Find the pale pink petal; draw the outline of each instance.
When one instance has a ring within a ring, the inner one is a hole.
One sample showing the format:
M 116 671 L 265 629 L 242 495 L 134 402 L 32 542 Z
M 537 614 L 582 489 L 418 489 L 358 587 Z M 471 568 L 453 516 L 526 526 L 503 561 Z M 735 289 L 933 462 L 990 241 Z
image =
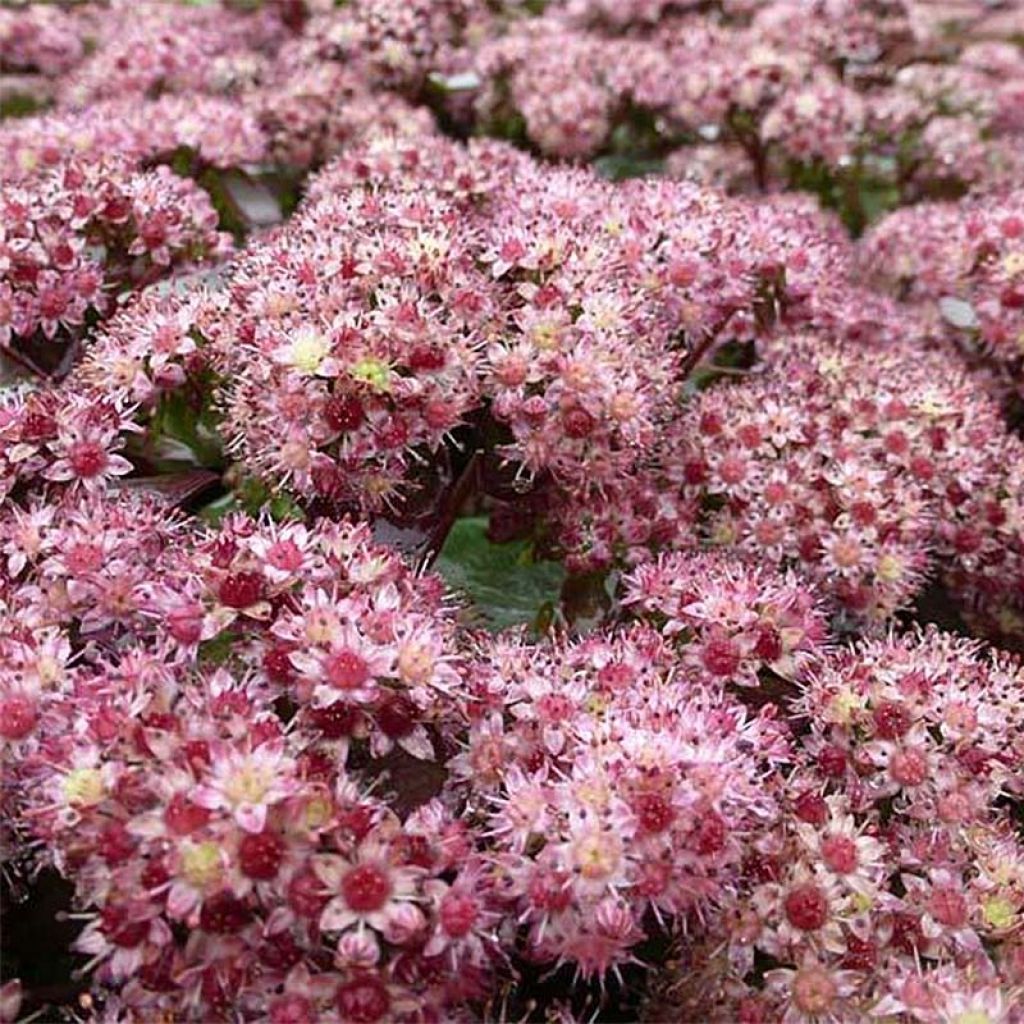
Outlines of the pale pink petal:
M 65 482 L 73 479 L 75 475 L 68 460 L 62 459 L 56 461 L 45 470 L 42 475 L 45 479 L 58 482 Z
M 107 463 L 107 472 L 112 475 L 121 476 L 131 472 L 134 468 L 131 462 L 119 455 L 109 455 Z
M 134 947 L 117 949 L 110 961 L 112 975 L 115 980 L 122 980 L 135 974 L 138 969 L 142 964 L 142 954 L 143 948 L 141 944 Z
M 414 757 L 423 760 L 433 760 L 435 756 L 435 751 L 425 727 L 417 725 L 410 734 L 399 739 L 398 743 L 400 747 Z
M 172 919 L 180 920 L 185 918 L 197 905 L 199 901 L 198 894 L 192 887 L 181 881 L 175 881 L 168 892 L 167 903 L 167 910 Z
M 320 928 L 324 931 L 343 931 L 357 920 L 356 916 L 347 905 L 342 898 L 336 897 L 325 906 L 320 919 Z
M 242 804 L 235 810 L 235 819 L 241 828 L 250 833 L 258 833 L 263 831 L 266 822 L 267 810 L 266 806 L 261 804 Z
M 214 810 L 223 806 L 224 800 L 222 793 L 218 790 L 209 786 L 197 786 L 189 795 L 189 799 L 194 803 L 209 810 Z

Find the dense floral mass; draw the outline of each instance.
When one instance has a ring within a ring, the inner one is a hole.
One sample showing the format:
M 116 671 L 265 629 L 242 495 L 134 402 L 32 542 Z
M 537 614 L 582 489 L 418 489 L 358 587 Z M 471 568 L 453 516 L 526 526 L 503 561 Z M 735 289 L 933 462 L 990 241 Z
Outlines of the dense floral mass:
M 0 17 L 0 1021 L 430 1024 L 453 1021 L 1024 1024 L 1024 7 L 978 0 L 195 0 L 8 3 Z

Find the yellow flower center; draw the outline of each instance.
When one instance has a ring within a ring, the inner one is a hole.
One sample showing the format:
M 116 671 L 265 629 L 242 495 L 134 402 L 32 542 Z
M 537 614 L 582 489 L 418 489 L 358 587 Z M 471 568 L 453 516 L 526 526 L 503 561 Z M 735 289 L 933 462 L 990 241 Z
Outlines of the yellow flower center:
M 223 864 L 219 845 L 210 841 L 197 844 L 188 844 L 181 852 L 182 875 L 187 882 L 196 889 L 211 889 L 219 885 L 223 874 Z
M 602 779 L 593 779 L 582 784 L 579 788 L 577 794 L 579 801 L 589 807 L 599 810 L 608 806 L 610 796 L 609 787 Z
M 306 617 L 304 625 L 304 634 L 311 645 L 317 645 L 326 643 L 336 636 L 339 630 L 340 626 L 335 616 L 323 609 L 317 609 L 310 612 Z
M 366 357 L 354 363 L 350 368 L 349 372 L 352 378 L 378 391 L 386 392 L 390 390 L 390 378 L 391 374 L 390 367 L 382 360 L 372 357 Z
M 597 832 L 593 832 L 579 839 L 574 846 L 574 858 L 581 875 L 589 881 L 599 881 L 609 877 L 617 870 L 621 857 L 621 844 L 613 835 Z
M 810 92 L 805 92 L 797 97 L 794 106 L 796 112 L 801 118 L 809 119 L 817 115 L 820 108 L 820 103 L 816 96 Z
M 842 361 L 836 356 L 822 358 L 818 362 L 818 369 L 821 374 L 826 376 L 837 377 L 843 373 L 844 365 Z
M 990 1015 L 983 1010 L 977 1009 L 970 1009 L 959 1014 L 953 1018 L 951 1024 L 995 1024 Z
M 1014 276 L 1024 273 L 1024 249 L 1008 253 L 1003 262 L 1003 268 L 1007 275 Z
M 414 258 L 437 259 L 444 256 L 449 251 L 449 245 L 443 236 L 423 232 L 410 244 L 410 251 Z
M 902 560 L 892 555 L 885 555 L 879 560 L 876 572 L 877 578 L 884 582 L 895 582 L 901 579 L 904 574 L 904 569 Z
M 225 794 L 230 802 L 236 806 L 243 804 L 255 804 L 261 802 L 270 787 L 271 779 L 267 771 L 247 764 L 230 777 L 224 788 Z
M 937 390 L 930 390 L 924 394 L 918 402 L 917 407 L 920 412 L 926 415 L 934 417 L 943 416 L 948 414 L 950 410 L 949 403 Z
M 36 660 L 36 671 L 39 681 L 45 686 L 49 686 L 63 678 L 64 674 L 63 667 L 58 661 L 48 654 L 43 654 Z
M 95 805 L 101 802 L 105 796 L 105 784 L 101 773 L 98 769 L 82 768 L 69 772 L 65 777 L 63 784 L 64 797 L 68 804 L 86 807 Z
M 624 422 L 633 418 L 637 414 L 638 404 L 636 396 L 627 392 L 620 392 L 613 397 L 610 404 L 610 411 L 613 418 L 619 422 Z
M 556 349 L 559 347 L 559 339 L 558 330 L 556 326 L 552 324 L 545 324 L 541 323 L 536 325 L 533 329 L 532 336 L 535 347 L 545 351 Z
M 856 912 L 861 913 L 868 911 L 873 905 L 873 901 L 871 897 L 866 894 L 857 892 L 853 894 L 852 900 L 853 906 Z
M 311 330 L 305 330 L 298 333 L 293 340 L 289 352 L 289 362 L 293 368 L 310 375 L 317 373 L 330 350 L 330 343 L 323 335 Z
M 321 828 L 328 823 L 332 815 L 332 806 L 330 801 L 324 797 L 317 796 L 308 801 L 304 809 L 304 824 L 307 829 L 314 830 Z
M 413 642 L 409 642 L 403 646 L 399 654 L 397 665 L 399 676 L 403 682 L 411 684 L 425 684 L 429 682 L 433 675 L 435 664 L 433 653 L 426 646 Z
M 1011 902 L 1005 898 L 996 896 L 988 899 L 984 902 L 982 907 L 984 920 L 990 927 L 1001 930 L 1007 929 L 1013 926 L 1017 917 L 1015 908 Z
M 840 723 L 848 723 L 855 712 L 863 706 L 863 700 L 851 690 L 843 689 L 832 698 L 830 706 L 834 720 Z

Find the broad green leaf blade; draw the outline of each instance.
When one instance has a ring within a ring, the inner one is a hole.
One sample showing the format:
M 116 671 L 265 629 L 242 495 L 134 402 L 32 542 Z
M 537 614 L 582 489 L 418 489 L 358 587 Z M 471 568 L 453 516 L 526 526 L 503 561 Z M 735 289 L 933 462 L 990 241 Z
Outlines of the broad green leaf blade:
M 454 590 L 465 592 L 486 621 L 487 627 L 495 631 L 522 624 L 535 625 L 544 609 L 557 604 L 565 573 L 561 563 L 531 560 L 529 543 L 518 541 L 496 544 L 487 540 L 487 517 L 472 517 L 456 521 L 434 566 Z

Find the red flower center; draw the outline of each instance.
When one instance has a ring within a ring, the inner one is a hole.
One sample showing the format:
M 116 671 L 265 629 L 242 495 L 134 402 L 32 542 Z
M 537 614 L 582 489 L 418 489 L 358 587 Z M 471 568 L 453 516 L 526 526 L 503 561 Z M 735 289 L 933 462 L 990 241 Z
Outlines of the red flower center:
M 341 432 L 348 432 L 356 429 L 365 421 L 365 413 L 362 404 L 358 398 L 352 395 L 334 395 L 326 402 L 323 413 L 325 421 L 334 430 Z
M 823 797 L 819 794 L 809 790 L 802 793 L 795 801 L 794 808 L 796 815 L 803 821 L 815 825 L 823 824 L 827 817 L 827 806 Z
M 633 804 L 633 810 L 637 818 L 642 831 L 652 833 L 658 833 L 664 831 L 671 823 L 675 815 L 674 810 L 665 798 L 659 794 L 653 793 L 645 793 L 637 797 Z
M 373 1024 L 385 1017 L 390 1008 L 391 1000 L 386 988 L 378 977 L 368 976 L 343 984 L 337 991 L 336 1001 L 342 1020 L 350 1024 Z
M 718 676 L 732 676 L 740 667 L 741 655 L 738 647 L 733 640 L 727 637 L 716 637 L 706 641 L 701 655 L 704 666 L 711 674 Z
M 221 603 L 230 608 L 243 609 L 256 604 L 263 596 L 264 589 L 263 578 L 259 573 L 251 572 L 242 572 L 227 575 L 220 585 L 218 593 Z
M 888 702 L 884 702 L 874 709 L 873 717 L 876 735 L 880 738 L 890 740 L 895 739 L 904 734 L 909 730 L 911 723 L 910 716 L 907 710 L 901 705 Z
M 8 740 L 22 739 L 31 732 L 35 725 L 37 717 L 36 707 L 34 701 L 23 695 L 13 694 L 0 702 L 0 736 Z
M 805 884 L 796 887 L 787 894 L 784 903 L 786 917 L 794 927 L 804 931 L 813 931 L 822 927 L 828 918 L 828 902 L 824 893 L 819 887 L 813 884 Z
M 326 666 L 326 680 L 332 686 L 339 689 L 355 689 L 363 685 L 369 677 L 369 667 L 364 659 L 351 650 L 343 650 L 329 656 Z
M 353 910 L 359 913 L 371 913 L 381 909 L 386 903 L 392 891 L 391 883 L 386 872 L 377 864 L 361 864 L 347 872 L 341 882 L 342 895 L 347 905 Z
M 855 871 L 858 863 L 858 856 L 855 842 L 846 836 L 833 835 L 826 838 L 821 845 L 822 856 L 825 862 L 830 869 L 839 874 L 849 874 Z
M 457 938 L 464 936 L 471 930 L 478 917 L 478 905 L 476 899 L 470 895 L 449 892 L 443 899 L 440 908 L 440 921 L 443 929 L 449 936 Z
M 81 441 L 72 448 L 69 454 L 69 461 L 76 476 L 80 478 L 89 478 L 94 477 L 101 473 L 107 464 L 107 454 L 103 447 L 94 442 Z
M 285 851 L 285 844 L 281 837 L 269 831 L 257 834 L 247 833 L 239 844 L 239 865 L 242 871 L 247 877 L 259 880 L 269 880 L 277 876 Z
M 903 786 L 917 786 L 924 782 L 928 775 L 928 766 L 927 759 L 921 751 L 913 748 L 897 751 L 891 758 L 889 768 L 890 774 L 895 781 Z

